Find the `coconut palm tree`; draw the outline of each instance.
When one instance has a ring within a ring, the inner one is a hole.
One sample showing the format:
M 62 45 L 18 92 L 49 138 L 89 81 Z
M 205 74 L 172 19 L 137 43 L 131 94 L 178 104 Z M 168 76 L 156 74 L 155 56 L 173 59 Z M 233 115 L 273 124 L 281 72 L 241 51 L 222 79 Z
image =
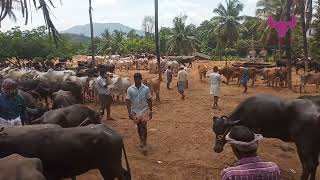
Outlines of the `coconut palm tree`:
M 120 53 L 122 49 L 122 44 L 121 44 L 124 39 L 125 33 L 124 33 L 121 31 L 115 30 L 112 35 L 111 40 L 111 44 L 112 52 L 116 54 Z
M 185 23 L 187 19 L 187 16 L 183 15 L 174 18 L 173 22 L 174 26 L 172 30 L 172 34 L 168 36 L 168 52 L 171 53 L 175 52 L 179 55 L 189 55 L 193 53 L 196 49 L 200 42 L 196 39 L 195 34 L 196 28 L 195 26 L 191 24 L 186 26 Z
M 44 20 L 48 30 L 49 34 L 53 37 L 55 42 L 57 43 L 58 39 L 59 41 L 60 36 L 51 19 L 51 13 L 50 7 L 54 7 L 52 0 L 35 0 L 31 1 L 23 0 L 0 0 L 0 9 L 1 7 L 0 14 L 0 23 L 2 22 L 1 21 L 8 17 L 10 18 L 11 17 L 14 21 L 15 19 L 15 14 L 13 13 L 13 9 L 16 9 L 21 11 L 24 19 L 25 19 L 25 24 L 27 24 L 29 20 L 30 19 L 29 14 L 31 10 L 31 5 L 34 5 L 35 9 L 41 9 L 43 13 Z
M 238 0 L 226 0 L 226 6 L 220 3 L 217 8 L 214 9 L 213 12 L 218 15 L 212 18 L 212 20 L 213 26 L 217 27 L 214 29 L 216 34 L 220 37 L 220 47 L 232 47 L 239 37 L 239 30 L 241 26 L 241 21 L 245 18 L 244 16 L 240 16 L 240 13 L 243 9 L 244 5 Z

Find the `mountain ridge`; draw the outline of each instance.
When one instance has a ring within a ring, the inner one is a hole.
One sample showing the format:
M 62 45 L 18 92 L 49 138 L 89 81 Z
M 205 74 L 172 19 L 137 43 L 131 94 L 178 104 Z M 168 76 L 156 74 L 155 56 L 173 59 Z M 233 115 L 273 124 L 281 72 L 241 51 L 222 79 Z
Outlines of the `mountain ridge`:
M 94 37 L 101 36 L 101 35 L 105 30 L 109 30 L 110 34 L 111 33 L 116 30 L 126 33 L 130 32 L 131 30 L 135 30 L 138 35 L 140 36 L 144 36 L 144 31 L 138 30 L 122 24 L 120 23 L 93 23 L 94 33 Z M 90 24 L 86 24 L 82 25 L 77 25 L 62 31 L 62 33 L 65 33 L 83 35 L 89 37 L 91 36 L 90 29 Z

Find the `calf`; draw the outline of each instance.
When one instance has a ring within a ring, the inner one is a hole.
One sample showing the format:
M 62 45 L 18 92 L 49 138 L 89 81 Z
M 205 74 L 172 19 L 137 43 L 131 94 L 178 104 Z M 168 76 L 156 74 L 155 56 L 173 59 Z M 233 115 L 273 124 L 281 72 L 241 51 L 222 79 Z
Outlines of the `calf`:
M 71 127 L 84 126 L 90 124 L 100 124 L 101 122 L 100 116 L 99 113 L 92 110 L 86 106 L 81 104 L 77 104 L 68 107 L 52 110 L 45 113 L 44 115 L 32 122 L 32 124 L 55 124 L 59 125 L 64 128 Z
M 317 74 L 311 74 L 303 75 L 300 77 L 301 81 L 300 86 L 300 93 L 302 93 L 302 90 L 303 88 L 305 93 L 305 87 L 307 83 L 310 84 L 315 84 L 316 86 L 316 90 L 318 93 L 318 90 L 320 82 L 320 73 L 315 73 Z
M 154 92 L 156 95 L 156 101 L 160 101 L 160 85 L 161 83 L 159 79 L 153 79 L 149 80 L 145 79 L 143 83 L 148 86 L 152 95 L 153 95 Z
M 204 65 L 199 65 L 198 67 L 198 71 L 200 78 L 201 84 L 204 80 L 205 81 L 206 74 L 208 70 L 207 69 Z
M 20 179 L 41 180 L 45 180 L 45 178 L 43 174 L 42 173 L 43 169 L 42 164 L 40 159 L 36 158 L 26 158 L 21 156 L 17 154 L 13 154 L 11 155 L 0 159 L 0 171 L 1 171 L 0 175 L 0 179 L 3 180 L 16 180 Z
M 11 154 L 16 153 L 26 157 L 31 157 L 38 158 L 43 162 L 44 176 L 48 179 L 58 179 L 74 177 L 93 169 L 98 169 L 104 179 L 111 180 L 117 178 L 120 180 L 131 180 L 131 175 L 123 142 L 123 138 L 117 133 L 111 129 L 103 125 L 90 125 L 90 126 L 71 128 L 52 128 L 44 129 L 27 133 L 28 134 L 16 135 L 4 134 L 0 139 L 0 145 L 1 149 L 0 153 L 0 157 L 5 157 Z M 128 170 L 123 169 L 121 161 L 122 157 L 122 149 L 124 152 Z

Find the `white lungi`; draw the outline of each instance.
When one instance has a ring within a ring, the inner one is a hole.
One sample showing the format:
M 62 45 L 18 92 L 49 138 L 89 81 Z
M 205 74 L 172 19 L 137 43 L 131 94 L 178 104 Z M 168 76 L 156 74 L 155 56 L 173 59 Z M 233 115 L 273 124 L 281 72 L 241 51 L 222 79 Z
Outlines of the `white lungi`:
M 220 84 L 211 84 L 210 91 L 210 93 L 211 95 L 219 97 L 220 95 Z
M 18 118 L 10 120 L 6 120 L 2 118 L 0 118 L 0 126 L 22 126 L 22 122 L 20 116 Z

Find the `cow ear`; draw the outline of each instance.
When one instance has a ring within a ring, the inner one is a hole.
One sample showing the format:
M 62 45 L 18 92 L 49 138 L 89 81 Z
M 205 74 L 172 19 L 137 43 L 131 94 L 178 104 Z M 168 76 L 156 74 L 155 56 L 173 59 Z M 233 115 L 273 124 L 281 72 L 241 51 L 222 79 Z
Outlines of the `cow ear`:
M 234 126 L 240 123 L 240 120 L 230 121 L 229 119 L 227 122 L 226 120 L 226 125 L 230 126 Z
M 215 116 L 213 118 L 213 122 L 214 122 L 220 118 Z

